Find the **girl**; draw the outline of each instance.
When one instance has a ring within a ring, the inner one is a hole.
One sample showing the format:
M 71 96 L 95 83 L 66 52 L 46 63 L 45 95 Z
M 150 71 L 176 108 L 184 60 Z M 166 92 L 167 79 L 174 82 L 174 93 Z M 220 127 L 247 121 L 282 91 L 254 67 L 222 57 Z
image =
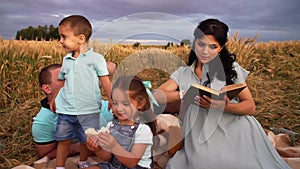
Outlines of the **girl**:
M 153 136 L 151 129 L 154 129 L 154 120 L 155 116 L 151 109 L 151 104 L 145 87 L 140 79 L 134 76 L 121 76 L 114 84 L 112 90 L 112 99 L 113 103 L 112 107 L 114 116 L 115 118 L 113 122 L 108 123 L 107 128 L 109 128 L 109 132 L 101 132 L 96 136 L 87 138 L 87 147 L 92 151 L 101 159 L 108 162 L 101 162 L 95 166 L 87 167 L 93 169 L 124 168 L 122 169 L 132 168 L 136 169 L 151 168 L 152 161 L 151 158 L 151 149 L 153 142 L 152 140 Z
M 166 168 L 168 169 L 187 168 L 191 169 L 202 168 L 216 168 L 233 169 L 237 168 L 250 169 L 264 168 L 283 169 L 290 168 L 279 155 L 267 137 L 259 122 L 251 115 L 255 114 L 255 103 L 247 86 L 237 97 L 230 101 L 226 95 L 223 100 L 215 100 L 205 96 L 195 96 L 193 104 L 182 106 L 180 114 L 184 119 L 183 123 L 184 141 L 183 149 L 179 151 L 170 159 Z M 201 22 L 196 28 L 194 32 L 194 39 L 187 66 L 181 67 L 172 74 L 170 79 L 158 88 L 166 94 L 166 99 L 170 102 L 180 98 L 180 93 L 188 89 L 191 84 L 201 84 L 218 90 L 226 85 L 240 83 L 245 83 L 249 72 L 242 68 L 235 60 L 235 54 L 230 54 L 225 45 L 227 41 L 227 36 L 229 28 L 226 24 L 216 19 L 208 19 Z M 175 89 L 179 88 L 180 92 Z

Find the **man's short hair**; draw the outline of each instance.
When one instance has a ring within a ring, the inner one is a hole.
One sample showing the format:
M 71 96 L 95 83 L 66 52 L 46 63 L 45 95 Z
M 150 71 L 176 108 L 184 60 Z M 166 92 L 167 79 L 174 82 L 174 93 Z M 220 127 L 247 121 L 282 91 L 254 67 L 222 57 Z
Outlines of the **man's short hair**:
M 44 84 L 51 84 L 52 82 L 51 80 L 52 76 L 50 71 L 54 69 L 60 68 L 61 66 L 61 64 L 53 64 L 49 65 L 43 68 L 42 69 L 39 74 L 39 83 L 41 87 Z

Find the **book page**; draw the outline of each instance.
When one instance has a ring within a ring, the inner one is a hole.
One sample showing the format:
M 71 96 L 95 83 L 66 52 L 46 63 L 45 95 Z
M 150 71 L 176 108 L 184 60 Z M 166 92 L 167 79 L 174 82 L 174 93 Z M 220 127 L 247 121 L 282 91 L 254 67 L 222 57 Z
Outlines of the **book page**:
M 229 85 L 224 87 L 221 91 L 223 92 L 221 93 L 226 93 L 227 96 L 230 100 L 237 96 L 238 96 L 238 95 L 243 89 L 247 87 L 246 84 L 232 84 L 234 85 Z
M 215 95 L 219 95 L 221 92 L 211 88 L 201 85 L 197 84 L 193 84 L 192 86 L 193 86 L 204 91 L 206 91 Z
M 222 93 L 225 92 L 233 90 L 240 88 L 245 88 L 246 84 L 240 83 L 241 84 L 236 84 L 228 85 L 222 88 L 220 92 Z

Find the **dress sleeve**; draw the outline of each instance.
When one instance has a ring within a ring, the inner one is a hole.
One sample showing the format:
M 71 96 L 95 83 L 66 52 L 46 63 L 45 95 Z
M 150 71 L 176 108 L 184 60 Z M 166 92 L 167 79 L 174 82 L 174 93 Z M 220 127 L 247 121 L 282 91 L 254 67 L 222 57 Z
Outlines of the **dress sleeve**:
M 178 84 L 180 84 L 180 80 L 182 72 L 184 71 L 184 67 L 179 67 L 178 69 L 171 74 L 170 78 L 176 82 Z
M 234 69 L 237 73 L 237 78 L 234 79 L 234 83 L 242 83 L 246 82 L 246 80 L 250 72 L 246 70 L 236 62 L 234 62 L 233 65 Z

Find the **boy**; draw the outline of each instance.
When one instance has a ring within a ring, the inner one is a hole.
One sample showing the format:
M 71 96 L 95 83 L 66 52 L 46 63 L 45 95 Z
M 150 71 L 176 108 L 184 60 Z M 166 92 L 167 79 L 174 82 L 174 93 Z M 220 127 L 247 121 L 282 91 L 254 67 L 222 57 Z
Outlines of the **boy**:
M 66 158 L 73 139 L 75 136 L 80 142 L 80 159 L 78 163 L 79 168 L 89 167 L 86 161 L 88 157 L 88 151 L 85 144 L 86 142 L 86 138 L 84 130 L 91 127 L 98 129 L 99 127 L 99 114 L 101 106 L 101 99 L 100 84 L 102 85 L 109 99 L 109 103 L 108 110 L 111 106 L 111 83 L 109 77 L 105 59 L 102 55 L 94 52 L 92 48 L 88 49 L 88 42 L 92 32 L 92 28 L 90 22 L 85 17 L 78 15 L 72 15 L 65 18 L 59 23 L 59 28 L 60 42 L 64 48 L 69 53 L 63 58 L 63 62 L 61 70 L 59 74 L 59 79 L 63 81 L 61 84 L 62 87 L 55 100 L 56 106 L 56 113 L 58 113 L 57 129 L 55 135 L 55 137 L 58 142 L 56 169 L 64 169 Z M 54 107 L 54 103 L 51 103 L 52 107 Z
M 39 82 L 42 90 L 46 96 L 41 102 L 41 108 L 37 115 L 33 118 L 32 131 L 33 138 L 35 143 L 35 147 L 40 158 L 47 156 L 49 160 L 56 158 L 56 148 L 57 144 L 54 135 L 56 130 L 57 114 L 50 111 L 50 107 L 48 103 L 52 100 L 54 95 L 57 91 L 59 82 L 57 78 L 60 70 L 61 66 L 60 64 L 51 64 L 51 65 L 44 67 L 39 74 Z M 79 143 L 75 143 L 70 146 L 70 150 L 68 156 L 74 155 L 79 152 Z
M 35 145 L 39 158 L 43 158 L 45 157 L 51 160 L 56 158 L 57 143 L 55 139 L 55 134 L 58 114 L 53 113 L 50 109 L 49 103 L 54 99 L 54 94 L 58 92 L 59 88 L 59 82 L 58 78 L 57 78 L 61 68 L 61 64 L 51 64 L 41 69 L 40 73 L 38 78 L 41 89 L 45 93 L 46 97 L 41 100 L 41 109 L 33 119 L 32 130 L 32 134 L 34 141 Z M 112 112 L 107 110 L 108 101 L 102 99 L 101 104 L 102 104 L 99 124 L 101 129 L 101 126 L 106 126 L 107 122 L 112 120 L 113 117 Z M 69 156 L 75 155 L 79 153 L 79 142 L 74 142 L 71 146 L 68 155 Z M 107 62 L 107 68 L 111 76 L 116 68 L 116 64 L 111 62 Z

